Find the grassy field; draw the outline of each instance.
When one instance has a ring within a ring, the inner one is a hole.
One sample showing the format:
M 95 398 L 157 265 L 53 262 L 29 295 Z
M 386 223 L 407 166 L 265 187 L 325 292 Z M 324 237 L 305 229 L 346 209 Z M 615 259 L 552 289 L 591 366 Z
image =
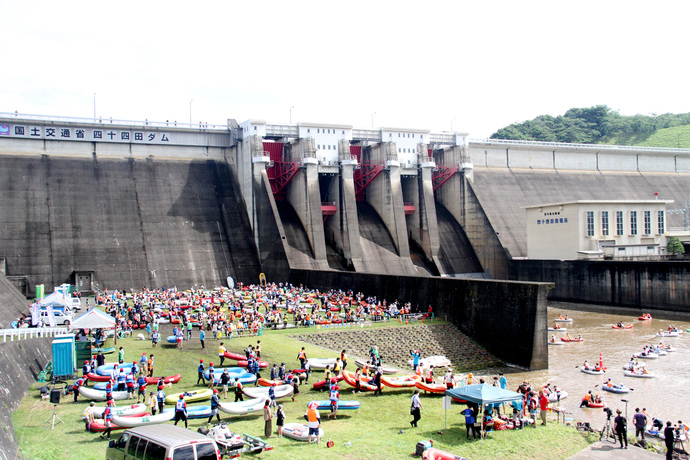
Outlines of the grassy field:
M 341 385 L 341 400 L 356 399 L 361 402 L 361 409 L 354 411 L 341 411 L 337 420 L 328 421 L 322 412 L 322 427 L 326 433 L 321 445 L 310 445 L 285 438 L 269 438 L 274 450 L 260 454 L 260 458 L 303 459 L 318 456 L 349 459 L 412 458 L 417 441 L 433 439 L 435 447 L 472 459 L 563 459 L 584 448 L 589 443 L 575 429 L 554 423 L 524 430 L 493 432 L 483 441 L 466 441 L 463 417 L 458 414 L 465 406 L 455 405 L 444 414 L 441 396 L 422 396 L 423 410 L 419 428 L 409 428 L 411 389 L 393 390 L 385 387 L 383 396 L 375 397 L 369 394 L 354 395 L 344 381 Z M 80 416 L 87 403 L 72 404 L 72 396 L 63 397 L 56 411 L 65 423 L 57 425 L 54 430 L 43 428 L 44 421 L 52 416 L 52 404 L 39 398 L 36 383 L 12 417 L 23 459 L 103 459 L 107 442 L 100 439 L 98 434 L 86 433 Z M 172 393 L 194 388 L 198 360 L 203 357 L 206 364 L 212 361 L 218 368 L 217 341 L 207 340 L 206 349 L 202 350 L 195 330 L 195 338 L 180 350 L 163 346 L 152 349 L 150 342 L 130 338 L 118 341 L 118 346 L 124 346 L 126 360 L 138 359 L 142 352 L 154 353 L 156 362 L 155 376 L 182 373 L 183 379 L 166 393 Z M 290 367 L 298 367 L 297 353 L 304 344 L 291 338 L 295 331 L 267 331 L 263 336 L 224 340 L 230 351 L 238 352 L 259 339 L 262 344 L 262 358 L 271 364 L 284 362 Z M 321 378 L 322 372 L 313 373 L 309 385 L 302 385 L 296 401 L 282 400 L 288 422 L 302 422 L 307 403 L 314 399 L 327 399 L 327 394 L 311 390 L 311 383 Z M 222 419 L 230 421 L 232 431 L 263 436 L 262 414 L 238 417 L 221 413 Z M 336 353 L 311 345 L 306 345 L 308 357 L 334 357 Z M 195 430 L 207 420 L 189 420 L 189 428 Z M 328 450 L 324 442 L 329 439 L 334 440 L 335 446 Z M 107 355 L 106 362 L 113 361 L 115 355 Z M 310 329 L 314 334 L 325 331 Z
M 661 129 L 651 133 L 620 134 L 606 139 L 600 143 L 614 145 L 628 145 L 652 147 L 681 148 L 690 148 L 690 125 Z

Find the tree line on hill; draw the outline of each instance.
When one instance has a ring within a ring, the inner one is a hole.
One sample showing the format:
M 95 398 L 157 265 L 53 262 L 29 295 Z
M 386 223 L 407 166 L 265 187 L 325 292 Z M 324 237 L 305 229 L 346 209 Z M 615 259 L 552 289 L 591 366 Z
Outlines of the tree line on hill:
M 493 139 L 501 139 L 574 143 L 598 143 L 608 137 L 620 134 L 635 134 L 650 133 L 660 129 L 685 125 L 690 125 L 690 113 L 676 114 L 661 114 L 624 116 L 605 105 L 599 105 L 588 108 L 573 108 L 569 110 L 562 116 L 541 115 L 533 119 L 520 123 L 515 123 L 500 129 L 489 137 Z

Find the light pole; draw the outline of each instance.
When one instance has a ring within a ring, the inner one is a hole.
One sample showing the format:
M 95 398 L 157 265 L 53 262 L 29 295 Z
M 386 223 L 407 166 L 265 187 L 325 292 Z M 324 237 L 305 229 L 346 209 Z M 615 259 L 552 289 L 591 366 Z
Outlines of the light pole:
M 292 111 L 294 108 L 294 106 L 291 106 L 290 109 L 290 124 L 292 124 Z
M 190 100 L 189 105 L 189 120 L 190 126 L 192 123 L 192 104 L 193 100 Z
M 93 100 L 94 114 L 93 116 L 95 121 L 96 117 L 96 93 L 93 93 Z
M 677 145 L 679 149 L 680 147 L 680 134 L 678 134 L 677 137 Z

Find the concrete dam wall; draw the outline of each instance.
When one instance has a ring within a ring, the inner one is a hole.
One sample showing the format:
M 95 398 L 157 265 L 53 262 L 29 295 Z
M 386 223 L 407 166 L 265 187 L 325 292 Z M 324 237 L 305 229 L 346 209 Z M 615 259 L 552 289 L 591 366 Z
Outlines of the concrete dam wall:
M 551 283 L 529 283 L 481 280 L 470 280 L 434 277 L 412 277 L 358 273 L 339 273 L 330 271 L 292 270 L 288 281 L 296 285 L 300 284 L 324 290 L 333 289 L 349 290 L 353 289 L 391 301 L 397 299 L 417 305 L 424 312 L 429 305 L 434 307 L 435 314 L 453 323 L 465 333 L 474 338 L 496 356 L 509 363 L 534 369 L 548 368 L 546 295 L 553 286 Z
M 0 257 L 5 257 L 8 275 L 26 275 L 32 284 L 58 285 L 71 279 L 73 272 L 91 272 L 99 288 L 129 288 L 202 285 L 209 287 L 224 285 L 228 276 L 241 280 L 256 280 L 260 271 L 256 249 L 241 195 L 228 165 L 214 160 L 107 158 L 90 157 L 86 158 L 27 155 L 3 155 L 0 164 L 0 198 L 3 224 L 0 228 Z

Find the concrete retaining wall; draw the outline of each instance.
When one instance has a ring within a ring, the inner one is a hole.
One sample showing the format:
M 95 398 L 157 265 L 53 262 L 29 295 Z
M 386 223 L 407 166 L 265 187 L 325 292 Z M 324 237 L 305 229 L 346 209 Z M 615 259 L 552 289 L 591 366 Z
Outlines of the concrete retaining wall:
M 52 358 L 51 346 L 53 338 L 43 338 L 4 343 L 0 343 L 0 418 L 0 459 L 19 459 L 17 441 L 10 415 L 18 407 L 20 402 L 25 396 L 30 386 L 35 383 L 41 371 Z
M 603 304 L 637 308 L 647 311 L 656 311 L 660 310 L 682 312 L 690 312 L 690 262 L 679 262 L 576 261 L 525 260 L 514 261 L 515 279 L 548 282 L 554 283 L 555 287 L 549 294 L 549 300 Z
M 534 369 L 548 368 L 546 295 L 553 285 L 542 283 L 508 282 L 430 277 L 417 277 L 320 271 L 292 270 L 288 280 L 295 285 L 301 284 L 322 290 L 337 289 L 352 290 L 392 301 L 410 302 L 425 311 L 431 304 L 438 316 L 452 322 L 464 333 L 476 340 L 490 352 L 506 362 Z

